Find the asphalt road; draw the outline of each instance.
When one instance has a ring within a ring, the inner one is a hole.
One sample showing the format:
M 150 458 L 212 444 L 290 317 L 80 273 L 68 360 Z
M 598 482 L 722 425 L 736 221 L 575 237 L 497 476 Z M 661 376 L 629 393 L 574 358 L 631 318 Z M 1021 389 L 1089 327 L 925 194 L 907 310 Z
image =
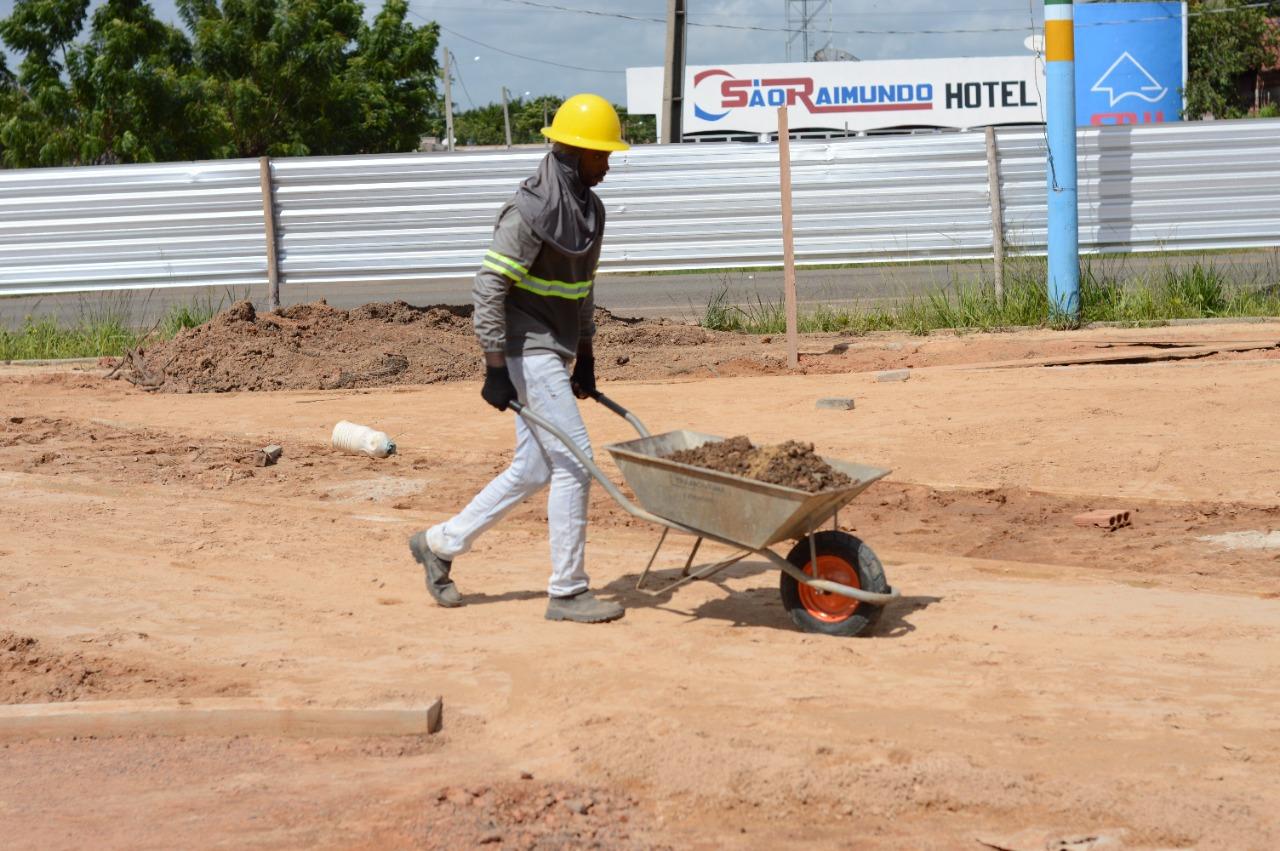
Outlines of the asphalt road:
M 620 315 L 696 319 L 702 315 L 709 301 L 722 295 L 725 302 L 741 306 L 782 300 L 782 271 L 772 271 L 637 275 L 601 275 L 597 282 L 597 303 Z M 991 263 L 960 262 L 798 270 L 797 294 L 801 306 L 819 303 L 868 306 L 927 294 L 949 287 L 990 279 Z M 76 293 L 39 296 L 0 297 L 0 328 L 19 329 L 27 317 L 53 317 L 65 324 L 109 312 L 139 327 L 148 327 L 172 308 L 208 302 L 218 305 L 249 296 L 260 309 L 267 299 L 264 291 L 187 288 L 169 288 L 105 293 Z M 470 278 L 450 280 L 411 281 L 371 284 L 281 285 L 281 296 L 285 305 L 325 298 L 334 307 L 351 308 L 368 302 L 401 299 L 415 305 L 470 303 Z M 1136 255 L 1124 258 L 1090 261 L 1107 276 L 1137 276 L 1206 261 L 1225 271 L 1234 282 L 1280 284 L 1280 250 L 1212 254 Z

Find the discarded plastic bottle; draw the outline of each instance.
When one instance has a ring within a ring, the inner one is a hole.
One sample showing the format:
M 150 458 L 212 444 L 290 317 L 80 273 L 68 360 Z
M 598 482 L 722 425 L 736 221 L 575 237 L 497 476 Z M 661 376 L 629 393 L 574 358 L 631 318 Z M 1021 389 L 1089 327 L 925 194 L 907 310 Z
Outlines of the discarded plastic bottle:
M 383 458 L 396 453 L 396 445 L 385 432 L 377 431 L 367 426 L 357 424 L 343 420 L 334 427 L 331 440 L 332 446 L 337 449 L 376 458 Z

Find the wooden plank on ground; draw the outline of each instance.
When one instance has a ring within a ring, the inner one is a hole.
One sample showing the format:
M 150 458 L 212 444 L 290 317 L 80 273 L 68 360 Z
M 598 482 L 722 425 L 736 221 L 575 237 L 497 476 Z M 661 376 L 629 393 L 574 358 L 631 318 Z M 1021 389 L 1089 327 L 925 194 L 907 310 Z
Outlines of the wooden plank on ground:
M 305 706 L 277 700 L 249 698 L 213 698 L 205 699 L 153 699 L 0 705 L 0 741 L 75 736 L 105 737 L 135 735 L 208 736 L 263 735 L 297 737 L 347 737 L 424 735 L 438 731 L 442 724 L 442 701 L 439 697 L 427 705 L 361 708 Z
M 1132 364 L 1198 358 L 1220 353 L 1262 350 L 1280 348 L 1280 341 L 1202 346 L 1157 350 L 1146 352 L 1120 352 L 1108 354 L 1063 356 L 1046 358 L 1024 359 L 976 364 L 954 365 L 958 369 L 1006 369 L 1015 368 L 1115 364 Z

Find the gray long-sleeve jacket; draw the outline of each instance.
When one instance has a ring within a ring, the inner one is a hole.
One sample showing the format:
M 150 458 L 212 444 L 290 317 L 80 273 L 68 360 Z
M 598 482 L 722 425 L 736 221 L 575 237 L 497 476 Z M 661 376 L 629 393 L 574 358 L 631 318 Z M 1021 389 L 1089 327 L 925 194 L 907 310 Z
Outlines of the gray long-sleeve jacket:
M 600 252 L 600 240 L 581 257 L 567 256 L 544 242 L 529 228 L 512 200 L 499 211 L 492 244 L 473 283 L 474 329 L 484 351 L 517 356 L 537 351 L 552 351 L 568 361 L 575 357 L 580 340 L 595 336 L 593 283 Z

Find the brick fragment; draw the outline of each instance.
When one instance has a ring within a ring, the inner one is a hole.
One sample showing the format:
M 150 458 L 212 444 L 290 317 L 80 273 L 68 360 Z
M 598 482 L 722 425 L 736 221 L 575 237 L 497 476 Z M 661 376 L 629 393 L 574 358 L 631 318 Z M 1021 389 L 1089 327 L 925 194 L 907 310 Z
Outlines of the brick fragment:
M 1122 509 L 1097 509 L 1075 516 L 1072 521 L 1077 525 L 1085 527 L 1095 526 L 1110 530 L 1114 530 L 1131 525 L 1130 512 Z

